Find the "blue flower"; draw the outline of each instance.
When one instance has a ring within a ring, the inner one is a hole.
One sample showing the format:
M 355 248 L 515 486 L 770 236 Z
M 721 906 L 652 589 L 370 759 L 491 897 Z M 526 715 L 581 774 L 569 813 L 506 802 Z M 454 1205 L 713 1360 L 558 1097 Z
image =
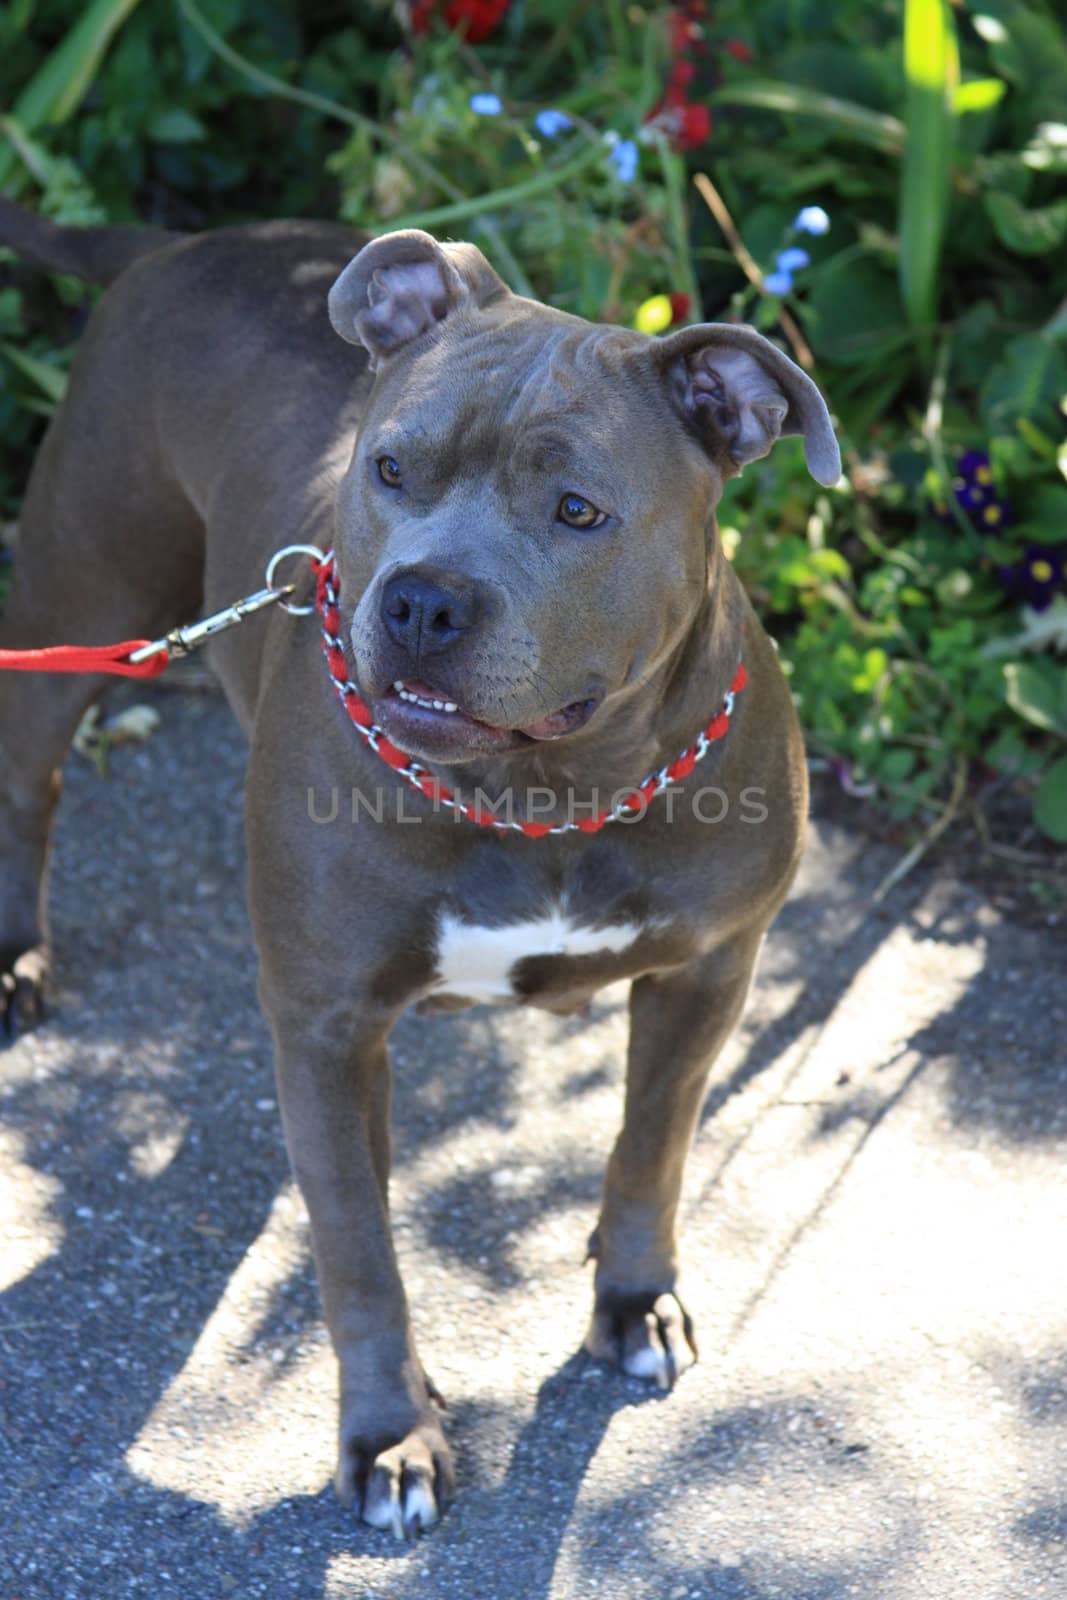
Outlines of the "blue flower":
M 631 182 L 636 175 L 638 167 L 638 149 L 634 140 L 624 139 L 615 142 L 609 152 L 608 159 L 613 166 L 619 179 L 625 183 Z
M 493 93 L 483 92 L 472 95 L 469 102 L 471 111 L 477 115 L 488 116 L 495 116 L 500 114 L 502 110 L 502 103 L 500 97 Z
M 822 207 L 816 206 L 805 206 L 798 214 L 793 223 L 793 227 L 795 231 L 821 237 L 828 232 L 830 225 L 830 217 Z
M 810 257 L 806 251 L 797 247 L 792 247 L 778 253 L 776 260 L 776 265 L 779 272 L 792 273 L 810 266 Z
M 552 138 L 574 126 L 572 120 L 564 111 L 556 109 L 545 109 L 537 113 L 535 120 L 535 125 L 539 133 L 545 138 Z
M 764 277 L 764 287 L 767 292 L 774 295 L 784 295 L 789 293 L 793 286 L 793 280 L 791 274 L 786 271 L 777 271 Z

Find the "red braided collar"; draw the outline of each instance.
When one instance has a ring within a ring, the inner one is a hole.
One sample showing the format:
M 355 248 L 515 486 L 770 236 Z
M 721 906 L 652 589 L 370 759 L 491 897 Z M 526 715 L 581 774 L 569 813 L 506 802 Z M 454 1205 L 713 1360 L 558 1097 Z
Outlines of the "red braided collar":
M 653 797 L 674 782 L 686 778 L 713 743 L 727 734 L 735 697 L 748 682 L 744 664 L 739 665 L 722 707 L 696 739 L 677 759 L 649 776 L 619 803 L 594 817 L 557 824 L 504 820 L 467 804 L 452 794 L 425 768 L 392 743 L 380 726 L 373 722 L 371 713 L 350 679 L 346 659 L 338 641 L 341 628 L 335 560 L 332 549 L 325 552 L 316 569 L 316 605 L 322 625 L 322 646 L 329 673 L 342 706 L 365 743 L 391 768 L 417 790 L 438 804 L 457 811 L 472 822 L 502 831 L 516 831 L 533 838 L 573 831 L 596 832 L 608 823 L 642 815 Z

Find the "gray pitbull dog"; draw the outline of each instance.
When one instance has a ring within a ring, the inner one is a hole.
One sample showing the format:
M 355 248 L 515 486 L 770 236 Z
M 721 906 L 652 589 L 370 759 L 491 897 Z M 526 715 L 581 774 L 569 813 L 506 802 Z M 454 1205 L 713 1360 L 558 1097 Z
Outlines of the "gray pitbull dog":
M 9 648 L 154 636 L 259 587 L 270 552 L 291 541 L 336 548 L 340 650 L 354 686 L 390 742 L 450 790 L 512 805 L 514 821 L 589 823 L 538 837 L 475 822 L 411 789 L 346 717 L 324 662 L 319 627 L 274 612 L 217 640 L 213 662 L 251 744 L 247 783 L 249 897 L 291 1165 L 308 1205 L 324 1309 L 341 1376 L 337 1489 L 372 1525 L 408 1535 L 435 1522 L 454 1485 L 450 1454 L 413 1336 L 389 1227 L 389 1030 L 405 1007 L 501 999 L 569 1014 L 611 982 L 632 979 L 625 1112 L 590 1243 L 596 1290 L 586 1349 L 666 1387 L 694 1358 L 693 1326 L 677 1294 L 676 1219 L 684 1164 L 712 1062 L 740 1015 L 762 938 L 787 893 L 800 856 L 807 801 L 801 736 L 778 661 L 722 551 L 714 513 L 724 483 L 786 433 L 802 433 L 812 476 L 832 485 L 841 467 L 825 404 L 809 378 L 752 328 L 705 323 L 660 339 L 579 319 L 512 294 L 476 248 L 408 230 L 368 240 L 341 226 L 279 221 L 189 238 L 124 229 L 64 230 L 4 203 L 0 238 L 39 263 L 112 285 L 92 317 L 30 482 L 0 643 Z M 77 724 L 105 678 L 0 674 L 0 953 L 11 1015 L 33 1020 L 49 966 L 42 886 L 60 768 Z M 687 751 L 724 705 L 740 661 L 748 678 L 698 766 L 632 815 L 593 829 L 591 819 Z M 347 797 L 332 825 L 317 821 L 331 789 Z

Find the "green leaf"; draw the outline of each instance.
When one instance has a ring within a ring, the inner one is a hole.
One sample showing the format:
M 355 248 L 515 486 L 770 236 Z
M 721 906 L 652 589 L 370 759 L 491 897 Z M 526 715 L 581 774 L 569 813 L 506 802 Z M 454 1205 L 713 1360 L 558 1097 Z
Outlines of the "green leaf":
M 159 143 L 186 143 L 202 141 L 207 137 L 207 130 L 197 117 L 180 107 L 172 107 L 156 113 L 148 123 L 146 131 L 149 138 Z
M 1028 744 L 1021 730 L 1014 725 L 1003 730 L 993 742 L 982 751 L 983 761 L 997 772 L 1014 776 L 1034 774 L 1044 763 L 1044 757 L 1041 751 Z
M 1036 485 L 1029 495 L 1025 507 L 1026 522 L 1033 525 L 1039 543 L 1057 543 L 1067 538 L 1067 486 L 1049 482 L 1043 482 Z
M 1062 199 L 1042 208 L 1028 209 L 1007 192 L 985 192 L 982 197 L 984 207 L 1002 244 L 1015 253 L 1025 255 L 1042 255 L 1056 249 L 1067 235 L 1067 199 Z
M 1061 757 L 1051 765 L 1044 775 L 1034 796 L 1034 818 L 1038 825 L 1047 836 L 1059 843 L 1067 843 L 1067 757 Z
M 953 107 L 956 115 L 985 111 L 997 105 L 1006 91 L 1006 84 L 999 78 L 984 78 L 972 80 L 958 86 L 953 97 Z
M 903 299 L 911 324 L 921 332 L 926 346 L 938 311 L 938 271 L 948 209 L 955 136 L 954 98 L 960 74 L 955 25 L 947 0 L 906 0 L 904 27 L 907 138 L 899 198 L 900 278 Z
M 982 416 L 990 433 L 1005 435 L 1015 433 L 1015 419 L 1022 414 L 1036 420 L 1041 418 L 1050 406 L 1055 406 L 1067 388 L 1067 363 L 1057 343 L 1038 335 L 1027 335 L 1012 341 L 1006 348 L 1003 359 L 990 373 L 982 389 L 980 404 Z
M 878 382 L 880 364 L 891 351 L 910 338 L 895 276 L 868 256 L 855 257 L 850 251 L 832 259 L 819 273 L 807 303 L 811 317 L 810 334 L 818 358 L 843 365 L 863 367 L 863 385 L 869 388 Z
M 886 651 L 880 647 L 874 647 L 864 652 L 861 671 L 854 675 L 851 681 L 852 688 L 860 693 L 870 693 L 876 688 L 888 669 L 889 659 Z
M 36 385 L 54 406 L 63 398 L 67 382 L 67 373 L 6 341 L 0 344 L 0 349 L 12 366 Z
M 896 747 L 886 752 L 880 766 L 880 776 L 889 783 L 899 783 L 909 777 L 914 770 L 916 762 L 915 752 L 911 749 Z
M 1051 678 L 1034 665 L 1023 663 L 1009 663 L 1004 668 L 1007 703 L 1024 719 L 1040 729 L 1067 737 L 1067 724 L 1060 720 L 1059 696 Z
M 776 576 L 779 581 L 791 587 L 808 587 L 817 583 L 817 575 L 809 557 L 805 555 L 784 561 L 777 569 Z
M 838 550 L 831 548 L 823 548 L 812 551 L 811 564 L 817 574 L 823 577 L 848 580 L 851 576 L 848 562 Z

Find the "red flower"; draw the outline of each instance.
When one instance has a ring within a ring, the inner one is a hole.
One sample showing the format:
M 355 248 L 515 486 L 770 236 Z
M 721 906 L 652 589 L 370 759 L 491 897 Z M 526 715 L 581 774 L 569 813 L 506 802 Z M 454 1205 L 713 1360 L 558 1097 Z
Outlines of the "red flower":
M 672 325 L 685 320 L 689 313 L 691 302 L 690 298 L 687 294 L 680 292 L 673 292 L 669 296 L 672 318 Z
M 431 17 L 439 13 L 448 27 L 454 30 L 462 29 L 468 42 L 476 44 L 484 41 L 496 30 L 507 11 L 510 0 L 448 0 L 442 5 L 440 0 L 414 0 L 411 12 L 411 29 L 417 35 L 425 33 L 429 28 Z
M 678 149 L 686 151 L 698 148 L 708 140 L 712 127 L 712 120 L 708 106 L 700 104 L 686 104 L 678 109 L 678 125 L 675 135 L 675 143 Z
M 682 152 L 697 149 L 708 140 L 712 127 L 712 120 L 707 105 L 689 100 L 689 87 L 698 76 L 698 66 L 693 57 L 705 56 L 708 49 L 702 22 L 708 8 L 701 0 L 685 0 L 682 4 L 671 9 L 666 16 L 671 54 L 671 68 L 664 95 L 646 116 L 646 122 L 658 122 L 669 134 L 675 148 Z
M 747 63 L 753 59 L 753 54 L 749 46 L 739 39 L 735 38 L 728 38 L 723 41 L 723 46 L 732 57 L 740 62 Z

